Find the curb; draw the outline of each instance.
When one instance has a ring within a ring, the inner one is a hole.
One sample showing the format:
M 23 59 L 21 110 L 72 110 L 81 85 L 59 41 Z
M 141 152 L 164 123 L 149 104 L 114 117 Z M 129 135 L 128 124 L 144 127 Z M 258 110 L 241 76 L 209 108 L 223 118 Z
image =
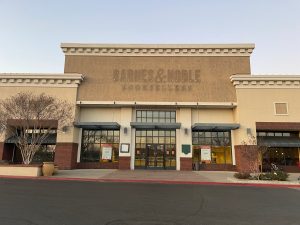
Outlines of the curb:
M 14 179 L 31 180 L 35 180 L 58 181 L 68 181 L 91 182 L 96 182 L 119 183 L 128 183 L 163 184 L 178 184 L 185 185 L 183 184 L 194 185 L 219 186 L 232 186 L 255 187 L 261 187 L 284 188 L 300 188 L 300 184 L 276 184 L 264 183 L 266 184 L 260 183 L 252 183 L 230 182 L 217 182 L 195 181 L 181 181 L 167 180 L 163 180 L 155 179 L 157 180 L 133 179 L 124 179 L 102 178 L 78 178 L 56 177 L 46 177 L 40 176 L 42 177 L 22 176 L 8 176 L 2 175 L 1 174 L 0 179 Z

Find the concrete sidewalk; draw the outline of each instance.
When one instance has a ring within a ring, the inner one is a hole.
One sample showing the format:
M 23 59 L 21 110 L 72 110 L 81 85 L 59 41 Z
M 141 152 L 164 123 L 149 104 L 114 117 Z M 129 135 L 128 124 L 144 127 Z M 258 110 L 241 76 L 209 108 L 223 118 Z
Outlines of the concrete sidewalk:
M 290 174 L 288 181 L 267 181 L 247 180 L 243 180 L 237 179 L 233 176 L 235 172 L 225 171 L 176 171 L 154 170 L 121 170 L 99 169 L 79 169 L 75 170 L 61 170 L 52 178 L 81 179 L 97 180 L 116 181 L 146 181 L 169 182 L 196 182 L 213 183 L 222 183 L 257 184 L 263 184 L 286 185 L 295 185 L 300 187 L 300 182 L 298 179 L 300 173 L 296 173 Z

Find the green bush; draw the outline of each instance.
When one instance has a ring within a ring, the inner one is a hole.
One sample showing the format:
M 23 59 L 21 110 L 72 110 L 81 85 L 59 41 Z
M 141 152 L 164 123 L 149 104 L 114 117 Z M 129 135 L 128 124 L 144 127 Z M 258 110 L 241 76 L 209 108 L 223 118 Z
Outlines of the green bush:
M 289 175 L 289 174 L 285 173 L 287 172 L 281 171 L 272 171 L 274 172 L 262 173 L 257 176 L 251 176 L 250 173 L 246 173 L 240 172 L 234 174 L 234 177 L 238 179 L 242 179 L 257 180 L 271 180 L 286 181 Z
M 251 177 L 250 173 L 240 172 L 236 173 L 234 175 L 235 178 L 240 179 L 249 179 Z
M 281 171 L 277 171 L 275 172 L 271 172 L 260 174 L 259 177 L 260 180 L 271 180 L 286 181 L 289 175 L 289 174 L 285 173 L 287 172 Z
M 289 176 L 290 175 L 283 171 L 277 171 L 272 174 L 276 174 L 276 180 L 281 181 L 286 181 Z

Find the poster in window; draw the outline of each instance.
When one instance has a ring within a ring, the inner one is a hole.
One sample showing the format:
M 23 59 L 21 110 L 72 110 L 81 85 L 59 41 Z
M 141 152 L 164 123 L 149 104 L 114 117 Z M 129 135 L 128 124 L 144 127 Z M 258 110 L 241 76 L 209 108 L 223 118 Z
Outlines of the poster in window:
M 105 160 L 111 160 L 112 158 L 112 146 L 110 145 L 102 145 L 102 159 Z
M 202 146 L 201 149 L 201 162 L 206 163 L 210 163 L 211 161 L 211 150 L 210 146 Z

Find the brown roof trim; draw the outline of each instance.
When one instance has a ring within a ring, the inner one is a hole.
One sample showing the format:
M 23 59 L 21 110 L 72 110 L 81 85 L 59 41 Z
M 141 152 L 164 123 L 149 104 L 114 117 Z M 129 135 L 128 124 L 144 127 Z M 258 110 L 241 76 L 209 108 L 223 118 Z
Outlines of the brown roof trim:
M 15 119 L 8 119 L 7 122 L 8 125 L 14 127 L 18 127 L 25 126 L 25 127 L 27 126 L 31 128 L 37 127 L 41 126 L 40 127 L 56 129 L 58 128 L 58 121 L 56 120 L 33 120 Z
M 256 130 L 263 131 L 300 131 L 300 122 L 256 122 Z

